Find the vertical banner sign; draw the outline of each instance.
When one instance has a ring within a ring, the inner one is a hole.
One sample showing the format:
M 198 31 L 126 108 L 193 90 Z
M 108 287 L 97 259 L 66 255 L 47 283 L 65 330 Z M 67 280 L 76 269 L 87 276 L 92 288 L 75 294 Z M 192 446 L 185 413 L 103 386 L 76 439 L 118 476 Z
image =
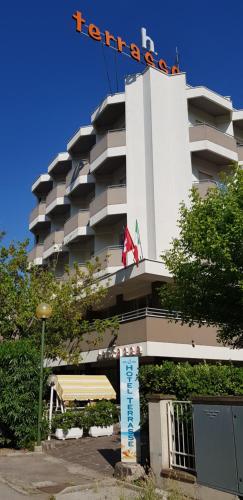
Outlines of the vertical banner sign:
M 121 461 L 124 462 L 136 463 L 140 458 L 140 414 L 139 393 L 138 370 L 138 356 L 127 357 L 125 356 L 120 358 L 120 391 L 121 413 Z

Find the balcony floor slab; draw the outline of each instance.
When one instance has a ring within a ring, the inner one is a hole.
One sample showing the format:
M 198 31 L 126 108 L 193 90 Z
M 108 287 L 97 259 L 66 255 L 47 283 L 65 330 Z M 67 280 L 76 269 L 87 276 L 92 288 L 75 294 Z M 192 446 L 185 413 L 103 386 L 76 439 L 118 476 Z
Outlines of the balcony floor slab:
M 83 227 L 79 227 L 64 237 L 64 245 L 68 245 L 69 243 L 73 243 L 83 238 L 94 236 L 94 231 L 91 227 L 87 226 L 81 226 Z
M 109 205 L 105 207 L 98 212 L 90 218 L 90 226 L 92 227 L 98 224 L 112 224 L 116 222 L 121 219 L 123 215 L 127 213 L 127 204 L 119 204 L 115 205 Z
M 107 173 L 110 171 L 112 163 L 114 167 L 114 161 L 120 162 L 125 160 L 124 159 L 125 155 L 126 157 L 126 146 L 122 146 L 120 147 L 114 147 L 108 148 L 90 164 L 90 172 L 93 173 L 97 171 L 102 165 L 102 171 L 103 173 Z

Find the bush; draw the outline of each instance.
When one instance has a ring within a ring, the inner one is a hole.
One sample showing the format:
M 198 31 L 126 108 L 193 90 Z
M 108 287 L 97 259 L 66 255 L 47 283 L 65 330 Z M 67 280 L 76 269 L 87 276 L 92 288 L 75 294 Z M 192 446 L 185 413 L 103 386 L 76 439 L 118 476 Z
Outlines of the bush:
M 52 421 L 52 432 L 56 432 L 56 429 L 61 429 L 65 432 L 66 432 L 70 429 L 75 427 L 82 428 L 85 426 L 84 423 L 84 410 L 82 411 L 69 411 L 69 410 L 64 413 L 60 413 L 53 416 Z
M 53 417 L 52 422 L 52 432 L 54 432 L 59 428 L 66 432 L 73 427 L 83 428 L 87 430 L 92 426 L 108 426 L 112 425 L 118 421 L 118 411 L 115 404 L 109 401 L 103 400 L 96 403 L 86 407 L 82 410 L 69 410 L 62 414 L 57 414 Z
M 210 364 L 204 363 L 192 365 L 187 362 L 177 364 L 173 362 L 166 361 L 161 365 L 148 365 L 140 367 L 139 375 L 139 379 L 141 398 L 141 405 L 142 421 L 146 420 L 147 416 L 147 407 L 146 396 L 150 393 L 159 393 L 175 395 L 178 400 L 190 400 L 191 396 L 202 395 L 239 395 L 243 394 L 243 368 L 234 366 L 231 364 Z
M 24 340 L 19 340 L 15 341 L 3 341 L 0 345 L 0 445 L 7 445 L 18 448 L 25 447 L 32 447 L 37 437 L 38 403 L 39 391 L 39 377 L 40 355 L 30 341 Z M 47 427 L 43 424 L 43 431 Z M 45 374 L 47 377 L 47 372 L 45 369 Z
M 102 426 L 106 427 L 112 425 L 118 421 L 118 411 L 116 405 L 110 401 L 103 400 L 96 403 L 86 407 L 85 412 L 84 410 L 85 416 L 85 425 L 86 429 L 87 429 L 93 426 Z

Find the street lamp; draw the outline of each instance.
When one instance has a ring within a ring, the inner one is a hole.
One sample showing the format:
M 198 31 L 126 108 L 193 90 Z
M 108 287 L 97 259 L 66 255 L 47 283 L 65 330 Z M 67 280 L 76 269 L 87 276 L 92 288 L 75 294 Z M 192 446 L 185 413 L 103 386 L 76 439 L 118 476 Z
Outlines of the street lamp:
M 41 444 L 41 432 L 42 410 L 43 387 L 43 373 L 44 351 L 44 345 L 45 329 L 45 325 L 46 319 L 50 318 L 52 314 L 52 309 L 50 305 L 45 303 L 40 303 L 36 309 L 36 317 L 42 320 L 42 326 L 41 345 L 41 349 L 40 370 L 40 374 L 39 397 L 38 418 L 37 441 L 37 445 L 40 446 Z

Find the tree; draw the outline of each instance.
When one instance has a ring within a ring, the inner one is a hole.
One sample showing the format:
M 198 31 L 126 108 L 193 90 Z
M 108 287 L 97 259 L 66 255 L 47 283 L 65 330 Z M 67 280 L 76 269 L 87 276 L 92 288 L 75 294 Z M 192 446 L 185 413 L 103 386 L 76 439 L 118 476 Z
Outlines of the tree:
M 103 301 L 107 292 L 107 288 L 101 284 L 97 277 L 97 272 L 100 268 L 99 262 L 88 262 L 84 271 L 76 265 L 72 271 L 67 267 L 64 281 L 57 280 L 55 276 L 55 267 L 48 267 L 28 265 L 27 249 L 28 241 L 22 243 L 12 244 L 8 247 L 1 245 L 0 250 L 0 334 L 3 339 L 20 339 L 30 338 L 38 347 L 40 340 L 40 323 L 35 316 L 36 306 L 41 302 L 47 302 L 52 306 L 53 312 L 52 316 L 48 321 L 48 332 L 46 336 L 46 356 L 53 359 L 58 358 L 76 358 L 80 351 L 80 343 L 84 334 L 93 331 L 97 332 L 97 341 L 106 329 L 116 330 L 118 326 L 116 318 L 91 322 L 87 321 L 87 313 L 93 308 L 97 308 Z
M 173 281 L 160 290 L 161 301 L 164 307 L 181 312 L 181 322 L 189 325 L 198 324 L 199 328 L 202 324 L 217 326 L 219 340 L 225 344 L 240 348 L 243 344 L 243 171 L 236 165 L 231 175 L 222 177 L 222 183 L 216 188 L 210 188 L 207 195 L 203 200 L 195 187 L 191 190 L 189 208 L 183 203 L 180 208 L 179 229 L 179 237 L 173 240 L 171 248 L 161 257 L 173 277 Z
M 38 351 L 31 341 L 27 340 L 21 340 L 17 341 L 10 341 L 0 342 L 0 446 L 27 447 L 32 446 L 36 440 L 37 434 L 38 399 L 39 385 L 39 366 L 40 356 Z M 45 369 L 45 382 L 49 371 Z M 45 424 L 42 431 L 47 430 Z

